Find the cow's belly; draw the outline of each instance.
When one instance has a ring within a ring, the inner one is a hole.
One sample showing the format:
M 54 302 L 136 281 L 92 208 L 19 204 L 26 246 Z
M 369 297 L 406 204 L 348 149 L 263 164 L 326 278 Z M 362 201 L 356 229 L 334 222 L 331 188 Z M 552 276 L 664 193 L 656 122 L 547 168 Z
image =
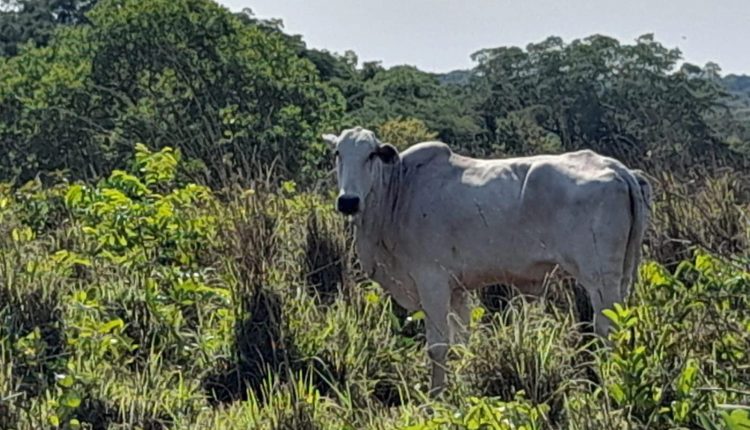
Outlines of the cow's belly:
M 519 286 L 536 283 L 542 280 L 556 265 L 561 263 L 560 253 L 556 242 L 547 229 L 531 231 L 524 228 L 520 222 L 515 229 L 494 226 L 489 222 L 491 228 L 467 229 L 462 235 L 449 238 L 442 247 L 437 240 L 429 242 L 423 250 L 425 254 L 434 256 L 440 266 L 448 268 L 457 275 L 458 280 L 471 289 L 489 283 L 513 284 Z
M 521 267 L 510 267 L 510 265 L 500 262 L 490 267 L 481 268 L 474 266 L 465 268 L 460 274 L 458 279 L 466 288 L 473 289 L 478 289 L 493 284 L 501 284 L 514 286 L 525 292 L 534 293 L 539 285 L 541 285 L 546 277 L 555 270 L 556 264 L 549 262 L 540 262 L 531 264 Z

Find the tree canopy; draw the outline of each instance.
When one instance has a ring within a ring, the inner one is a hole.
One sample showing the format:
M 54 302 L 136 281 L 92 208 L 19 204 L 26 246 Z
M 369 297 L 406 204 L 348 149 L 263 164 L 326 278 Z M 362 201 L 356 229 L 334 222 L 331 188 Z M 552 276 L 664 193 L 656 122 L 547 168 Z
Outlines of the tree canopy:
M 99 0 L 0 0 L 0 56 L 10 56 L 18 54 L 20 45 L 31 42 L 38 46 L 46 46 L 56 27 L 62 25 L 73 25 L 87 22 L 86 14 Z
M 227 166 L 251 171 L 250 160 L 270 164 L 278 158 L 286 172 L 302 170 L 305 160 L 316 155 L 315 136 L 332 125 L 344 109 L 340 95 L 320 81 L 313 63 L 297 57 L 295 47 L 278 35 L 244 23 L 212 2 L 200 0 L 105 0 L 87 15 L 93 25 L 58 29 L 49 46 L 29 49 L 0 63 L 0 109 L 3 113 L 0 125 L 0 141 L 6 149 L 0 156 L 3 175 L 28 178 L 40 170 L 70 169 L 72 176 L 96 176 L 111 166 L 121 164 L 137 142 L 180 148 L 189 159 L 202 162 L 208 175 L 223 175 Z
M 285 177 L 303 180 L 321 177 L 329 161 L 319 135 L 357 124 L 396 136 L 402 146 L 422 138 L 436 138 L 450 143 L 456 150 L 475 156 L 516 155 L 590 148 L 642 167 L 668 164 L 679 171 L 697 163 L 724 164 L 745 163 L 750 140 L 746 82 L 740 77 L 721 78 L 719 66 L 681 64 L 681 51 L 664 46 L 647 34 L 628 45 L 601 34 L 566 42 L 556 36 L 522 47 L 500 47 L 474 52 L 475 68 L 443 75 L 428 73 L 411 66 L 383 67 L 377 62 L 360 63 L 354 51 L 341 54 L 308 48 L 300 37 L 286 34 L 279 20 L 258 20 L 249 9 L 235 14 L 209 0 L 4 0 L 2 52 L 0 63 L 0 179 L 25 181 L 35 176 L 65 170 L 73 177 L 96 177 L 128 160 L 135 144 L 142 142 L 158 147 L 173 146 L 184 153 L 189 173 L 205 182 L 222 183 L 232 175 L 251 176 L 270 169 Z
M 685 165 L 706 155 L 708 150 L 719 157 L 725 154 L 722 136 L 714 131 L 709 123 L 709 115 L 721 106 L 722 88 L 716 82 L 705 78 L 705 70 L 688 64 L 674 70 L 681 57 L 680 50 L 666 48 L 648 35 L 641 36 L 634 45 L 622 45 L 617 40 L 605 36 L 597 35 L 567 44 L 554 36 L 538 44 L 530 44 L 526 50 L 505 47 L 481 51 L 473 55 L 478 62 L 472 81 L 487 140 L 516 153 L 558 145 L 561 150 L 589 148 L 622 158 Z

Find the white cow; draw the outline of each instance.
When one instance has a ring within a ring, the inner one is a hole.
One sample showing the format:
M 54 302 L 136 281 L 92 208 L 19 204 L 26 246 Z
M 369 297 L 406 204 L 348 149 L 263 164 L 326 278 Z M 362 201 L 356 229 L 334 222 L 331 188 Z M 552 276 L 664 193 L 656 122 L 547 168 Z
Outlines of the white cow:
M 363 267 L 400 305 L 409 310 L 422 309 L 425 313 L 428 353 L 432 361 L 432 393 L 436 394 L 444 388 L 446 355 L 449 342 L 459 335 L 464 335 L 470 316 L 467 291 L 495 283 L 512 284 L 521 287 L 540 282 L 556 265 L 574 277 L 588 292 L 594 312 L 594 327 L 599 334 L 606 335 L 610 323 L 600 312 L 624 299 L 637 274 L 641 246 L 649 214 L 651 187 L 640 171 L 628 169 L 618 161 L 586 150 L 564 154 L 489 160 L 474 159 L 456 154 L 445 144 L 437 142 L 419 143 L 400 154 L 393 146 L 381 143 L 371 131 L 359 127 L 343 131 L 339 136 L 325 134 L 324 139 L 335 146 L 339 190 L 337 210 L 352 217 L 356 227 L 356 248 Z

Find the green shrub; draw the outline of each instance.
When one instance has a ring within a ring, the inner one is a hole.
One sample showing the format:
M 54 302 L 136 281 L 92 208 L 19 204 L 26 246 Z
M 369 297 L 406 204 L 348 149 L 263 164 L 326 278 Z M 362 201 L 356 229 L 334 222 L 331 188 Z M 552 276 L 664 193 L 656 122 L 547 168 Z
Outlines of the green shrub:
M 212 194 L 207 188 L 192 184 L 179 187 L 172 185 L 180 155 L 167 148 L 153 154 L 142 144 L 136 147 L 135 175 L 117 170 L 95 187 L 80 185 L 71 185 L 65 195 L 65 201 L 76 219 L 80 221 L 83 232 L 93 240 L 93 249 L 88 249 L 92 254 L 124 266 L 158 264 L 166 265 L 175 264 L 185 267 L 195 267 L 206 245 L 214 237 L 216 230 L 216 218 L 205 210 L 213 203 Z
M 249 25 L 219 5 L 209 0 L 108 0 L 99 2 L 87 15 L 87 24 L 59 29 L 46 47 L 27 47 L 16 56 L 0 61 L 0 170 L 0 179 L 27 181 L 39 175 L 46 177 L 61 171 L 71 179 L 106 177 L 111 169 L 122 169 L 137 142 L 147 141 L 158 148 L 170 146 L 181 149 L 194 167 L 189 173 L 194 179 L 227 186 L 232 178 L 256 177 L 258 163 L 267 166 L 276 161 L 279 172 L 313 178 L 326 146 L 317 137 L 337 122 L 343 112 L 343 98 L 321 81 L 313 64 L 299 56 L 295 41 L 257 25 Z
M 611 339 L 613 343 L 611 355 L 601 358 L 606 390 L 615 404 L 626 409 L 630 417 L 646 426 L 699 425 L 703 416 L 715 417 L 717 404 L 750 401 L 750 372 L 746 365 L 750 348 L 750 317 L 747 312 L 750 307 L 750 275 L 718 257 L 698 251 L 693 262 L 685 261 L 671 274 L 658 264 L 651 262 L 641 267 L 641 275 L 644 280 L 636 291 L 635 306 L 627 308 L 618 306 L 605 312 L 617 328 Z
M 407 426 L 404 430 L 472 430 L 476 429 L 509 430 L 535 430 L 545 428 L 544 414 L 548 408 L 544 406 L 536 406 L 524 399 L 520 391 L 515 401 L 504 402 L 491 398 L 483 398 L 471 397 L 466 404 L 456 410 L 451 408 L 441 407 L 435 411 L 435 417 L 424 422 Z
M 457 386 L 452 389 L 465 395 L 497 396 L 504 401 L 512 401 L 521 391 L 535 405 L 546 405 L 551 420 L 559 420 L 563 412 L 564 396 L 586 389 L 594 382 L 589 380 L 589 375 L 595 364 L 595 358 L 589 351 L 589 344 L 571 312 L 566 313 L 553 309 L 551 313 L 545 311 L 543 303 L 526 303 L 521 295 L 510 302 L 508 309 L 491 317 L 489 321 L 478 327 L 458 364 Z

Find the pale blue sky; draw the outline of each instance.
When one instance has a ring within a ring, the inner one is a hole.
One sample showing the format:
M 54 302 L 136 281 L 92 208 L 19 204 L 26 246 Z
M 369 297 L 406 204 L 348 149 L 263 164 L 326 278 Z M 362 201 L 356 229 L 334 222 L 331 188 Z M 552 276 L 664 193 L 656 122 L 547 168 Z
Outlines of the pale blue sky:
M 629 43 L 643 33 L 654 33 L 656 39 L 667 46 L 681 48 L 685 60 L 702 66 L 708 61 L 715 61 L 722 67 L 723 73 L 750 73 L 750 0 L 448 0 L 220 0 L 222 4 L 233 10 L 249 7 L 261 18 L 281 18 L 288 33 L 301 34 L 309 46 L 341 53 L 348 49 L 355 50 L 361 61 L 380 60 L 384 65 L 411 64 L 429 71 L 443 72 L 472 66 L 470 54 L 482 48 L 512 45 L 524 47 L 531 42 L 538 42 L 550 35 L 562 36 L 565 42 L 597 33 L 605 34 Z

